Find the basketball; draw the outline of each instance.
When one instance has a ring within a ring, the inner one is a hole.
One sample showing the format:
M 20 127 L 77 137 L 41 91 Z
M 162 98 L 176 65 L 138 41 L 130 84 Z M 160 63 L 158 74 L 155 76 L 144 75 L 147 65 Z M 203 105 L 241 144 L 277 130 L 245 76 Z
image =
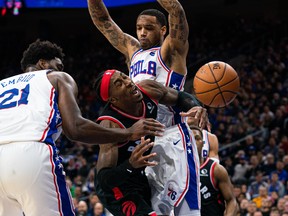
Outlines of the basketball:
M 194 78 L 193 84 L 194 92 L 198 100 L 207 106 L 217 108 L 224 107 L 231 103 L 236 97 L 240 87 L 240 82 L 239 77 L 236 71 L 228 64 L 224 62 L 218 61 L 214 61 L 207 63 L 200 68 L 197 72 Z

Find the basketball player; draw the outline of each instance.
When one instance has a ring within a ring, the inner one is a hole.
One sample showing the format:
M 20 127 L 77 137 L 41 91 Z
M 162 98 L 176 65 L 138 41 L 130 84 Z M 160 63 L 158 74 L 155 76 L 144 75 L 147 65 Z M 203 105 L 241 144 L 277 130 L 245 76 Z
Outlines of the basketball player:
M 157 114 L 157 104 L 160 103 L 168 105 L 176 105 L 181 111 L 186 112 L 180 115 L 189 116 L 201 119 L 202 124 L 207 124 L 207 119 L 206 110 L 196 104 L 192 96 L 184 92 L 177 91 L 171 88 L 165 87 L 156 81 L 146 80 L 139 82 L 137 87 L 130 78 L 123 73 L 115 70 L 109 70 L 100 75 L 95 85 L 96 89 L 102 100 L 110 103 L 99 118 L 100 124 L 106 127 L 119 128 L 124 128 L 128 127 L 136 121 L 145 117 L 156 118 Z M 140 141 L 133 141 L 126 143 L 112 143 L 109 145 L 101 145 L 97 165 L 97 181 L 98 185 L 96 187 L 97 193 L 100 199 L 111 213 L 118 216 L 125 215 L 156 215 L 150 205 L 150 192 L 148 182 L 144 170 L 145 166 L 157 165 L 149 160 L 152 156 L 156 156 L 156 153 L 150 154 L 133 163 L 134 157 L 133 155 Z M 174 145 L 176 150 L 184 142 L 176 137 L 175 140 L 171 140 L 170 145 Z M 143 150 L 136 154 L 148 154 Z M 148 145 L 145 150 L 153 146 Z M 154 136 L 149 138 L 154 141 Z M 186 153 L 184 152 L 184 160 Z
M 206 216 L 236 216 L 238 211 L 238 205 L 235 197 L 233 193 L 233 187 L 231 183 L 230 179 L 226 170 L 223 166 L 208 157 L 206 159 L 202 157 L 203 139 L 202 131 L 199 127 L 191 126 L 194 137 L 195 142 L 196 142 L 200 160 L 201 167 L 200 168 L 200 180 L 201 184 L 200 188 L 201 198 L 201 215 Z
M 213 134 L 205 129 L 202 129 L 203 140 L 202 157 L 205 158 L 209 157 L 209 158 L 214 160 L 219 163 L 219 157 L 218 152 L 219 148 L 219 144 L 217 136 L 214 134 Z M 197 122 L 194 118 L 188 118 L 187 121 L 188 125 L 193 128 L 195 125 L 196 127 L 198 123 Z
M 24 73 L 0 81 L 0 168 L 1 172 L 0 179 L 0 215 L 23 216 L 22 212 L 30 216 L 44 216 L 75 215 L 69 191 L 66 186 L 65 175 L 55 142 L 61 132 L 61 126 L 65 134 L 69 139 L 93 144 L 98 143 L 106 143 L 138 139 L 144 135 L 160 135 L 164 130 L 161 124 L 152 119 L 142 119 L 128 129 L 106 128 L 82 117 L 76 101 L 77 93 L 77 85 L 71 76 L 64 72 L 62 61 L 64 55 L 61 48 L 51 42 L 37 40 L 24 52 L 21 64 Z
M 178 0 L 165 1 L 167 0 L 158 0 L 158 2 L 169 14 L 169 34 L 165 37 L 167 30 L 167 21 L 165 15 L 160 11 L 153 9 L 149 9 L 142 12 L 138 16 L 136 24 L 137 34 L 137 39 L 123 32 L 110 16 L 102 0 L 88 0 L 88 6 L 91 17 L 95 25 L 116 49 L 125 55 L 130 77 L 135 83 L 147 79 L 155 80 L 165 86 L 173 88 L 179 91 L 183 89 L 187 72 L 186 61 L 189 45 L 188 41 L 189 29 L 184 10 Z M 168 205 L 161 203 L 162 199 L 169 199 L 169 203 L 173 206 L 179 207 L 176 211 L 178 215 L 199 215 L 200 199 L 198 191 L 199 175 L 198 177 L 199 162 L 197 159 L 197 153 L 192 150 L 197 148 L 195 145 L 192 149 L 184 147 L 187 152 L 187 160 L 175 165 L 175 169 L 172 173 L 177 172 L 181 172 L 183 166 L 189 165 L 189 179 L 186 174 L 182 177 L 188 181 L 183 185 L 182 191 L 178 198 L 172 200 L 165 195 L 168 185 L 164 176 L 172 176 L 165 170 L 161 170 L 166 173 L 156 173 L 159 178 L 154 179 L 150 179 L 154 182 L 159 182 L 159 179 L 163 180 L 154 194 L 155 199 L 153 203 L 156 212 L 167 215 Z M 183 133 L 187 139 L 186 144 L 191 143 L 188 126 L 185 123 L 185 119 L 179 115 L 179 110 L 175 107 L 159 105 L 157 119 L 168 127 L 173 126 L 169 132 L 169 135 Z M 167 150 L 171 147 L 168 144 L 165 149 L 169 154 L 164 155 L 158 159 L 173 159 L 176 155 L 172 155 L 173 149 Z M 160 143 L 169 142 L 170 136 L 166 137 L 164 134 L 163 140 L 156 141 L 154 148 Z M 150 177 L 157 176 L 153 174 L 153 168 L 148 168 L 150 173 Z M 166 210 L 159 208 L 159 212 L 156 208 L 163 204 Z M 208 131 L 210 131 L 210 124 L 208 124 Z M 202 129 L 204 125 L 199 125 Z M 160 195 L 161 200 L 157 200 Z M 164 161 L 159 164 L 167 163 Z

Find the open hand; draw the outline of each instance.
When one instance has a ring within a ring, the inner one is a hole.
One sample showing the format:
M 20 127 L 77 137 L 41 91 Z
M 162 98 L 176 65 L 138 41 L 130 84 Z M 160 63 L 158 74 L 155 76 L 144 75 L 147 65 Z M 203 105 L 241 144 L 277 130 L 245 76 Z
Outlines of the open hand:
M 153 142 L 150 142 L 150 139 L 145 140 L 144 137 L 141 137 L 141 143 L 135 147 L 129 159 L 129 163 L 131 164 L 133 168 L 138 168 L 146 166 L 153 166 L 157 165 L 157 162 L 153 161 L 149 161 L 149 159 L 157 155 L 155 154 L 157 153 L 152 153 L 147 155 L 143 155 L 147 150 L 151 148 L 154 144 Z
M 196 106 L 185 112 L 181 112 L 180 115 L 184 117 L 187 117 L 192 118 L 196 121 L 191 121 L 191 119 L 187 122 L 189 123 L 190 121 L 193 122 L 197 122 L 198 124 L 199 125 L 194 125 L 200 127 L 202 129 L 207 128 L 208 131 L 211 132 L 211 123 L 209 121 L 208 114 L 206 108 L 204 108 L 200 106 Z
M 146 118 L 148 119 L 141 119 L 134 124 L 129 128 L 128 129 L 131 133 L 132 134 L 130 138 L 130 140 L 137 140 L 143 136 L 147 135 L 156 136 L 162 136 L 164 131 L 164 128 L 165 126 L 156 120 L 151 118 Z

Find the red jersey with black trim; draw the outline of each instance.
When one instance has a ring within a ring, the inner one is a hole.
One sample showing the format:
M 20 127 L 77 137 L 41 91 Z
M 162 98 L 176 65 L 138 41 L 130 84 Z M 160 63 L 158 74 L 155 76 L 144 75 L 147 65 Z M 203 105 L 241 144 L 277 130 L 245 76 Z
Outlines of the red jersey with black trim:
M 217 164 L 217 162 L 209 158 L 207 158 L 207 160 L 201 165 L 200 170 L 200 183 L 201 205 L 201 215 L 206 216 L 223 216 L 224 214 L 225 208 L 225 204 L 224 199 L 220 191 L 215 183 L 214 176 L 214 169 Z

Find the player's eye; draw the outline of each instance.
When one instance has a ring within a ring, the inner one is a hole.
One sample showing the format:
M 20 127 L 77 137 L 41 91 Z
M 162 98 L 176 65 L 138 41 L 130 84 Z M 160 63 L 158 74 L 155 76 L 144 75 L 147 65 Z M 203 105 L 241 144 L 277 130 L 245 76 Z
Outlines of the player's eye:
M 123 83 L 119 81 L 118 80 L 115 84 L 116 87 L 120 87 L 122 84 Z

